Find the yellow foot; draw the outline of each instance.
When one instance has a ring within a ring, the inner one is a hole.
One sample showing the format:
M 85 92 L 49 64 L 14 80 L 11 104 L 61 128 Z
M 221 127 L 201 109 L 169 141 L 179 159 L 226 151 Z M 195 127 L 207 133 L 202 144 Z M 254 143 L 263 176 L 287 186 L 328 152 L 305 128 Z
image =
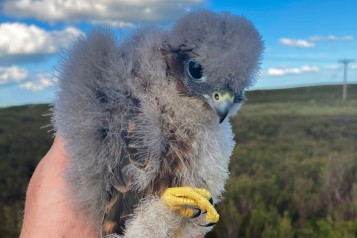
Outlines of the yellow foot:
M 211 223 L 217 223 L 219 219 L 219 215 L 209 200 L 212 198 L 210 192 L 205 189 L 201 188 L 183 187 L 175 187 L 173 188 L 167 188 L 164 192 L 161 197 L 166 204 L 168 206 L 178 212 L 182 217 L 186 218 L 190 218 L 195 217 L 197 209 L 198 208 L 203 211 L 207 211 L 206 220 Z

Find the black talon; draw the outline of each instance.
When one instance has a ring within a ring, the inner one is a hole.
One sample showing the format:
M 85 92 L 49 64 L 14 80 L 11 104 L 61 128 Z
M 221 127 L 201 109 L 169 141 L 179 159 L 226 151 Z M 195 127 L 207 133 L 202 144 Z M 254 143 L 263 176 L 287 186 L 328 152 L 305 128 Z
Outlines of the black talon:
M 192 208 L 192 209 L 194 212 L 193 217 L 192 215 L 191 219 L 196 218 L 201 215 L 201 210 L 197 208 Z
M 217 223 L 209 223 L 204 225 L 198 224 L 198 225 L 202 227 L 209 227 L 214 225 Z

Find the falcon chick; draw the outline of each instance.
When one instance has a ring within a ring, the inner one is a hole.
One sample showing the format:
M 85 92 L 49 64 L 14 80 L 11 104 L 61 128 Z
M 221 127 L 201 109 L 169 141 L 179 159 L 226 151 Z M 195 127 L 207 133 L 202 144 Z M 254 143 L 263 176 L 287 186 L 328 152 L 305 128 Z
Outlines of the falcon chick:
M 82 37 L 63 56 L 58 71 L 59 78 L 57 96 L 53 110 L 53 121 L 56 131 L 64 138 L 65 146 L 70 160 L 65 176 L 71 196 L 83 215 L 87 217 L 91 225 L 98 227 L 100 237 L 191 237 L 208 232 L 219 217 L 212 204 L 219 202 L 228 174 L 228 163 L 235 143 L 228 117 L 234 115 L 244 101 L 244 90 L 253 83 L 259 71 L 259 64 L 263 45 L 261 37 L 251 22 L 244 18 L 226 13 L 215 13 L 205 10 L 189 12 L 177 21 L 171 30 L 149 27 L 137 29 L 125 39 L 118 41 L 108 29 L 97 29 Z

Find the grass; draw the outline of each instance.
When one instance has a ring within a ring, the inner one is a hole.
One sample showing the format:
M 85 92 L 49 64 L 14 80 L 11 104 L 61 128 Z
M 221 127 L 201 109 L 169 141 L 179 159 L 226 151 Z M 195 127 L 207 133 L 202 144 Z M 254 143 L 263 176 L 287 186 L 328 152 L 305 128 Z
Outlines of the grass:
M 44 129 L 40 128 L 49 123 L 49 117 L 41 116 L 48 113 L 48 105 L 28 105 L 26 106 L 12 107 L 0 109 L 0 237 L 18 237 L 22 219 L 23 204 L 27 185 L 30 178 L 39 160 L 44 156 L 51 144 L 51 135 Z
M 268 238 L 285 237 L 357 237 L 357 85 L 350 85 L 349 90 L 349 98 L 347 102 L 342 102 L 341 97 L 342 88 L 337 86 L 330 86 L 268 91 L 254 91 L 248 93 L 248 102 L 239 113 L 238 117 L 231 120 L 238 144 L 232 156 L 230 168 L 231 176 L 226 188 L 225 199 L 219 207 L 223 217 L 209 237 L 261 237 Z

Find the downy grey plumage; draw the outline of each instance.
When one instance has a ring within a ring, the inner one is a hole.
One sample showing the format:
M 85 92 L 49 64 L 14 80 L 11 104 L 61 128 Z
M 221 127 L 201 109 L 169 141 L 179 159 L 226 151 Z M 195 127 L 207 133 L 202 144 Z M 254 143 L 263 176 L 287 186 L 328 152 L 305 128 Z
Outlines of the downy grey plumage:
M 65 175 L 68 182 L 68 191 L 79 210 L 102 232 L 97 236 L 118 237 L 188 237 L 211 230 L 196 225 L 192 220 L 184 219 L 165 205 L 159 196 L 167 187 L 186 186 L 207 188 L 212 194 L 213 202 L 219 202 L 228 173 L 229 158 L 234 147 L 233 134 L 229 122 L 221 112 L 217 114 L 212 96 L 223 90 L 234 96 L 234 102 L 230 105 L 228 117 L 234 115 L 243 102 L 244 90 L 255 82 L 258 72 L 263 43 L 261 37 L 250 21 L 242 17 L 224 13 L 217 13 L 201 10 L 188 13 L 178 20 L 171 30 L 149 27 L 136 29 L 128 38 L 118 41 L 108 29 L 97 28 L 79 39 L 62 57 L 58 72 L 59 77 L 57 95 L 53 112 L 53 122 L 57 133 L 63 137 L 69 157 L 69 164 Z

